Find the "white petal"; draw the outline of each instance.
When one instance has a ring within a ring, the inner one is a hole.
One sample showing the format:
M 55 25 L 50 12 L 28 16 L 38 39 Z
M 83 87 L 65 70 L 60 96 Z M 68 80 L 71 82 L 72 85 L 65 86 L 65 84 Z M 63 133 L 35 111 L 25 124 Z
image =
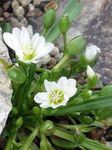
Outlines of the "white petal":
M 49 102 L 45 102 L 41 104 L 40 103 L 40 107 L 45 108 L 49 108 L 50 106 Z
M 96 75 L 93 69 L 88 65 L 87 67 L 87 71 L 86 71 L 87 73 L 87 77 L 92 79 L 95 75 Z
M 50 91 L 57 88 L 59 89 L 60 88 L 56 82 L 52 82 L 45 80 L 44 83 L 45 88 L 48 92 L 52 92 Z
M 35 50 L 37 46 L 38 46 L 39 42 L 39 34 L 37 33 L 35 33 L 32 38 L 31 41 L 32 46 Z
M 42 46 L 42 45 L 37 48 L 38 58 L 40 58 L 46 55 L 52 51 L 54 47 L 55 46 L 51 43 L 48 43 L 46 44 Z
M 47 92 L 40 92 L 36 94 L 34 98 L 34 101 L 37 103 L 42 103 L 46 101 L 48 101 L 48 96 Z
M 30 37 L 28 32 L 26 28 L 24 27 L 22 27 L 22 29 L 20 37 L 20 41 L 21 47 L 23 47 L 31 44 Z
M 18 40 L 19 42 L 20 40 L 21 30 L 19 28 L 15 27 L 14 29 L 13 27 L 12 33 Z
M 76 92 L 77 91 L 76 84 L 76 80 L 74 79 L 67 79 L 66 77 L 62 77 L 58 80 L 58 84 L 63 91 L 64 91 L 65 95 L 67 95 L 69 97 L 73 96 Z
M 5 42 L 9 47 L 15 51 L 18 56 L 19 56 L 23 55 L 21 53 L 21 47 L 18 41 L 13 34 L 9 33 L 4 33 L 3 36 Z

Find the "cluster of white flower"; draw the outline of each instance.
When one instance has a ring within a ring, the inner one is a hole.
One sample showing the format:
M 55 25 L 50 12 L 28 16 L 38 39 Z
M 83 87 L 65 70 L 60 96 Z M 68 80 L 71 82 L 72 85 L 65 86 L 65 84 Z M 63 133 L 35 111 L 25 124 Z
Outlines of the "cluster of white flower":
M 31 37 L 28 31 L 25 27 L 22 27 L 21 31 L 19 28 L 14 28 L 12 31 L 12 33 L 5 33 L 3 34 L 3 38 L 5 42 L 9 47 L 15 51 L 17 58 L 21 61 L 25 63 L 38 63 L 40 60 L 42 58 L 49 54 L 54 48 L 54 46 L 52 43 L 46 42 L 45 43 L 45 38 L 37 33 L 36 33 Z M 51 82 L 47 80 L 44 81 L 45 90 L 47 91 L 43 92 L 40 92 L 35 95 L 34 100 L 37 103 L 43 108 L 47 108 L 52 107 L 53 109 L 58 107 L 66 105 L 70 98 L 71 97 L 75 95 L 77 91 L 76 82 L 76 80 L 74 79 L 67 79 L 67 78 L 63 76 L 56 82 Z M 92 60 L 100 53 L 100 49 L 94 45 L 88 47 L 87 48 L 84 55 L 85 55 L 86 58 L 91 61 Z M 87 66 L 87 77 L 90 78 L 91 78 L 96 74 L 90 66 Z

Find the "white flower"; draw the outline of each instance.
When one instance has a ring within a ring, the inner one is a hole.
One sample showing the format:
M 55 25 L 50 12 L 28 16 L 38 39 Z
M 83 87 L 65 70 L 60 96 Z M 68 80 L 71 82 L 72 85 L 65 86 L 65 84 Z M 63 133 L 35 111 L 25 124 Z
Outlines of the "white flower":
M 101 52 L 100 48 L 96 47 L 98 46 L 92 45 L 88 47 L 87 48 L 85 54 L 84 54 L 87 60 L 91 61 L 95 59 L 96 59 L 97 56 L 100 52 L 101 54 Z
M 95 76 L 96 76 L 96 74 L 92 68 L 88 65 L 87 68 L 87 72 L 86 70 L 87 76 L 87 77 L 91 79 Z
M 4 40 L 9 47 L 14 50 L 19 60 L 26 63 L 35 63 L 39 62 L 39 59 L 51 52 L 53 50 L 54 46 L 52 43 L 46 42 L 45 43 L 45 38 L 42 36 L 41 36 L 37 33 L 34 34 L 32 38 L 31 39 L 27 29 L 24 27 L 23 26 L 21 31 L 19 28 L 14 28 L 11 35 L 11 33 L 4 33 L 3 36 Z
M 77 90 L 76 85 L 76 80 L 74 79 L 68 79 L 65 77 L 61 77 L 57 82 L 56 84 L 56 82 L 52 82 L 45 80 L 44 83 L 46 91 L 47 92 L 41 92 L 36 94 L 34 98 L 35 102 L 40 104 L 40 107 L 45 108 L 46 108 L 50 107 L 55 108 L 66 105 L 66 104 L 69 100 L 69 98 L 73 96 L 73 94 L 74 96 Z

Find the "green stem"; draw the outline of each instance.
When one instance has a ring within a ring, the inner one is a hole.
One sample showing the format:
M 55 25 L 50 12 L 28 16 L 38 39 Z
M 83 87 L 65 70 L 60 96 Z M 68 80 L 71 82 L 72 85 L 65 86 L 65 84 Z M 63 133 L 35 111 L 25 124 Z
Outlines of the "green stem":
M 65 55 L 64 56 L 61 60 L 53 69 L 59 69 L 63 67 L 63 64 L 64 66 L 69 59 L 69 56 L 67 54 Z
M 12 150 L 12 145 L 13 147 L 12 142 L 14 138 L 15 137 L 9 137 L 9 138 L 6 145 L 5 150 Z
M 27 150 L 29 148 L 33 141 L 39 133 L 38 132 L 38 127 L 36 127 L 32 132 L 28 138 L 27 138 L 25 142 L 19 150 Z
M 23 88 L 22 86 L 19 92 L 18 91 L 19 94 L 17 98 L 18 100 L 18 107 L 17 105 L 19 112 L 21 112 L 22 106 L 24 103 L 27 96 L 28 91 L 30 87 L 32 81 L 34 77 L 34 74 L 36 69 L 36 65 L 35 64 L 31 64 L 30 67 L 28 79 L 27 78 L 25 85 L 24 83 Z
M 63 37 L 64 49 L 64 53 L 66 53 L 67 43 L 66 33 L 63 33 Z

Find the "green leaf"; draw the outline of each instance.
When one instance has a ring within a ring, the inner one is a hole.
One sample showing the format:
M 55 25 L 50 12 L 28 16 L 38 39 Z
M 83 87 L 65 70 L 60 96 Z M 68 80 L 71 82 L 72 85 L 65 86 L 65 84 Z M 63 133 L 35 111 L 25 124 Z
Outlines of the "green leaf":
M 88 139 L 87 137 L 86 139 L 82 144 L 82 146 L 90 150 L 112 150 L 112 148 L 109 147 L 96 141 Z
M 10 23 L 3 21 L 1 23 L 0 21 L 0 26 L 2 29 L 3 34 L 5 32 L 11 32 L 11 27 Z
M 81 104 L 75 105 L 71 104 L 73 105 L 70 105 L 63 107 L 55 109 L 44 109 L 43 112 L 45 115 L 50 116 L 50 115 L 53 116 L 62 116 L 66 114 L 71 114 L 72 112 L 72 114 L 76 112 L 82 112 L 91 111 L 103 108 L 112 107 L 112 95 L 110 95 L 108 96 L 96 98 L 93 99 L 88 101 L 88 100 Z
M 76 17 L 79 13 L 81 9 L 81 2 L 80 4 L 79 0 L 69 0 L 64 9 L 64 11 L 62 15 L 56 22 L 52 27 L 48 33 L 47 33 L 45 37 L 46 37 L 47 41 L 51 42 L 55 40 L 60 34 L 61 33 L 58 26 L 60 18 L 65 14 L 68 14 L 68 16 L 70 20 L 71 23 Z

